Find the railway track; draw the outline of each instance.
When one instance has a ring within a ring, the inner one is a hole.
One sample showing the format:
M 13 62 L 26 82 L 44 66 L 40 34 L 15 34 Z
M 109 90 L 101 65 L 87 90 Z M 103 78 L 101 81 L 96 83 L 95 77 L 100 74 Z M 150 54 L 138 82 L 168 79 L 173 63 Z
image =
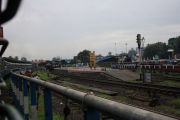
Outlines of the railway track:
M 86 82 L 90 84 L 92 83 L 103 86 L 108 86 L 114 90 L 118 92 L 120 86 L 123 87 L 133 88 L 137 89 L 141 89 L 151 92 L 159 93 L 167 95 L 167 94 L 170 95 L 180 95 L 180 88 L 167 86 L 159 85 L 150 84 L 140 83 L 136 83 L 124 81 L 120 80 L 116 78 L 114 78 L 111 76 L 108 77 L 111 79 L 95 79 L 82 76 L 84 77 L 80 76 L 82 75 L 66 74 L 68 75 L 64 75 L 62 76 L 70 78 L 72 79 L 76 79 L 74 80 L 79 81 L 83 83 Z M 107 74 L 106 76 L 108 76 Z
M 145 110 L 153 112 L 159 114 L 171 117 L 177 119 L 179 119 L 179 117 L 178 117 L 173 114 L 168 114 L 161 111 L 155 110 L 153 110 L 149 108 L 147 108 L 140 106 L 128 103 L 122 102 L 121 103 L 131 106 L 139 108 Z M 76 77 L 72 75 L 64 75 L 61 77 L 69 77 L 75 79 L 77 79 L 78 78 L 79 80 L 79 76 L 76 76 Z M 61 83 L 60 81 L 54 81 L 54 83 L 58 84 L 62 84 Z M 114 119 L 110 116 L 108 116 L 106 117 L 110 118 L 110 120 Z M 87 80 L 87 77 L 86 79 L 84 78 L 80 78 L 80 79 Z M 105 118 L 102 120 L 106 120 L 106 118 L 104 115 Z
M 152 79 L 165 81 L 166 80 L 178 82 L 180 82 L 180 78 L 179 77 L 175 77 L 166 75 L 161 76 L 157 75 L 152 75 Z

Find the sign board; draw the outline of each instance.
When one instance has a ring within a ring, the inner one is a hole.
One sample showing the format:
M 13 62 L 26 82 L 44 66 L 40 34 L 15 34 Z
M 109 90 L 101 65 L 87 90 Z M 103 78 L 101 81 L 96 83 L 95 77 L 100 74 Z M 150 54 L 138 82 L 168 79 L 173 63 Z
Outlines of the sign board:
M 152 79 L 151 73 L 144 73 L 144 81 L 145 83 L 149 83 L 153 80 Z
M 174 50 L 172 49 L 168 49 L 168 52 L 174 52 Z

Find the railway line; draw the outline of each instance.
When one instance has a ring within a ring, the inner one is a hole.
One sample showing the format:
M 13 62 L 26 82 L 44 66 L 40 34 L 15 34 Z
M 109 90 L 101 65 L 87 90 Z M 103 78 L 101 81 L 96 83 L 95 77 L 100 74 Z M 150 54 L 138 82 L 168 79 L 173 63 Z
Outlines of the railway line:
M 124 104 L 138 108 L 149 111 L 163 115 L 168 116 L 172 118 L 179 119 L 179 117 L 177 117 L 177 116 L 173 114 L 169 114 L 168 112 L 168 114 L 161 111 L 155 110 L 151 109 L 153 108 L 148 108 L 136 105 L 130 103 L 120 102 L 120 103 Z M 81 80 L 85 80 L 89 82 L 89 80 L 93 81 L 91 80 L 93 79 L 87 79 L 86 77 L 86 79 L 83 77 L 81 78 L 78 76 L 75 77 L 74 75 L 64 75 L 61 77 L 69 77 L 73 79 L 77 79 L 75 80 L 79 79 L 81 82 Z M 53 81 L 53 83 L 60 84 L 62 84 L 62 81 L 56 80 L 58 81 L 54 80 L 56 81 Z M 101 81 L 94 80 L 97 82 L 95 83 L 100 82 L 101 84 Z M 108 116 L 106 117 L 110 118 L 112 117 Z M 107 85 L 106 83 L 105 85 Z M 150 102 L 149 100 L 148 102 Z M 118 80 L 117 81 L 118 83 Z
M 180 82 L 180 78 L 178 77 L 171 76 L 167 75 L 163 75 L 159 76 L 161 75 L 152 74 L 152 79 L 165 81 L 168 80 L 178 82 Z
M 140 89 L 145 90 L 149 92 L 151 92 L 163 94 L 172 96 L 176 95 L 180 95 L 180 88 L 176 87 L 172 87 L 168 86 L 158 85 L 142 83 L 136 83 L 124 81 L 120 80 L 116 78 L 112 78 L 112 76 L 107 77 L 109 76 L 107 74 L 105 75 L 107 79 L 99 79 L 101 78 L 96 79 L 96 77 L 92 78 L 87 77 L 79 75 L 71 74 L 65 74 L 67 75 L 63 75 L 63 77 L 71 78 L 74 82 L 79 82 L 85 84 L 83 83 L 91 84 L 99 86 L 103 86 L 105 88 L 108 86 L 109 89 L 112 89 L 112 91 L 120 92 L 120 87 L 127 87 L 133 89 Z

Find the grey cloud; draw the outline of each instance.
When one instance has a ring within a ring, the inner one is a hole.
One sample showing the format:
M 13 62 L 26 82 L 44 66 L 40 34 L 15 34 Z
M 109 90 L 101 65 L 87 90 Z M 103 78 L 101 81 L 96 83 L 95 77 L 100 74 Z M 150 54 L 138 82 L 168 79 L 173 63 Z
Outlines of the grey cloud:
M 105 55 L 109 51 L 114 51 L 114 42 L 119 43 L 119 51 L 125 50 L 124 43 L 128 41 L 128 48 L 136 47 L 136 34 L 141 33 L 146 37 L 146 42 L 167 41 L 169 37 L 173 37 L 180 35 L 179 31 L 180 27 L 180 18 L 179 14 L 180 8 L 180 0 L 138 0 L 134 1 L 130 0 L 52 0 L 25 0 L 22 5 L 18 15 L 14 19 L 4 26 L 6 38 L 10 39 L 11 46 L 8 49 L 6 55 L 12 55 L 25 56 L 29 58 L 50 58 L 54 56 L 61 56 L 65 58 L 70 58 L 81 50 L 86 48 Z

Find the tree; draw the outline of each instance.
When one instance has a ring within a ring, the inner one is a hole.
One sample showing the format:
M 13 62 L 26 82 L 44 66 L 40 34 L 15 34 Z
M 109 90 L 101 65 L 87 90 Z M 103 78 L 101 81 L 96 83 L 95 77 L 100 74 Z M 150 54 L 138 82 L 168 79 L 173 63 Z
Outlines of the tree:
M 58 55 L 58 57 L 54 57 L 53 56 L 52 61 L 61 61 L 61 59 Z
M 89 63 L 89 58 L 90 60 L 89 56 L 90 58 L 90 51 L 88 50 L 84 50 L 80 52 L 79 52 L 77 56 L 77 59 L 81 61 L 81 63 Z
M 78 59 L 77 55 L 76 57 L 75 55 L 73 58 L 73 63 L 75 63 L 75 64 L 79 62 Z
M 163 59 L 168 58 L 167 49 L 168 51 L 168 45 L 167 47 L 166 43 L 158 42 L 153 44 L 147 44 L 149 45 L 145 48 L 143 57 L 146 58 L 153 58 L 155 56 L 159 56 L 160 59 Z
M 180 36 L 175 38 L 171 38 L 168 40 L 168 44 L 169 48 L 175 49 L 174 50 L 175 53 L 180 53 Z
M 129 49 L 128 56 L 133 60 L 135 60 L 135 57 L 137 53 L 132 47 L 130 51 Z
M 26 57 L 22 57 L 21 60 L 21 61 L 26 62 L 27 62 L 27 58 Z
M 12 60 L 14 58 L 11 56 L 7 57 Z
M 19 60 L 18 55 L 17 57 L 16 55 L 14 59 L 18 61 Z
M 112 56 L 112 52 L 108 52 L 108 56 Z

